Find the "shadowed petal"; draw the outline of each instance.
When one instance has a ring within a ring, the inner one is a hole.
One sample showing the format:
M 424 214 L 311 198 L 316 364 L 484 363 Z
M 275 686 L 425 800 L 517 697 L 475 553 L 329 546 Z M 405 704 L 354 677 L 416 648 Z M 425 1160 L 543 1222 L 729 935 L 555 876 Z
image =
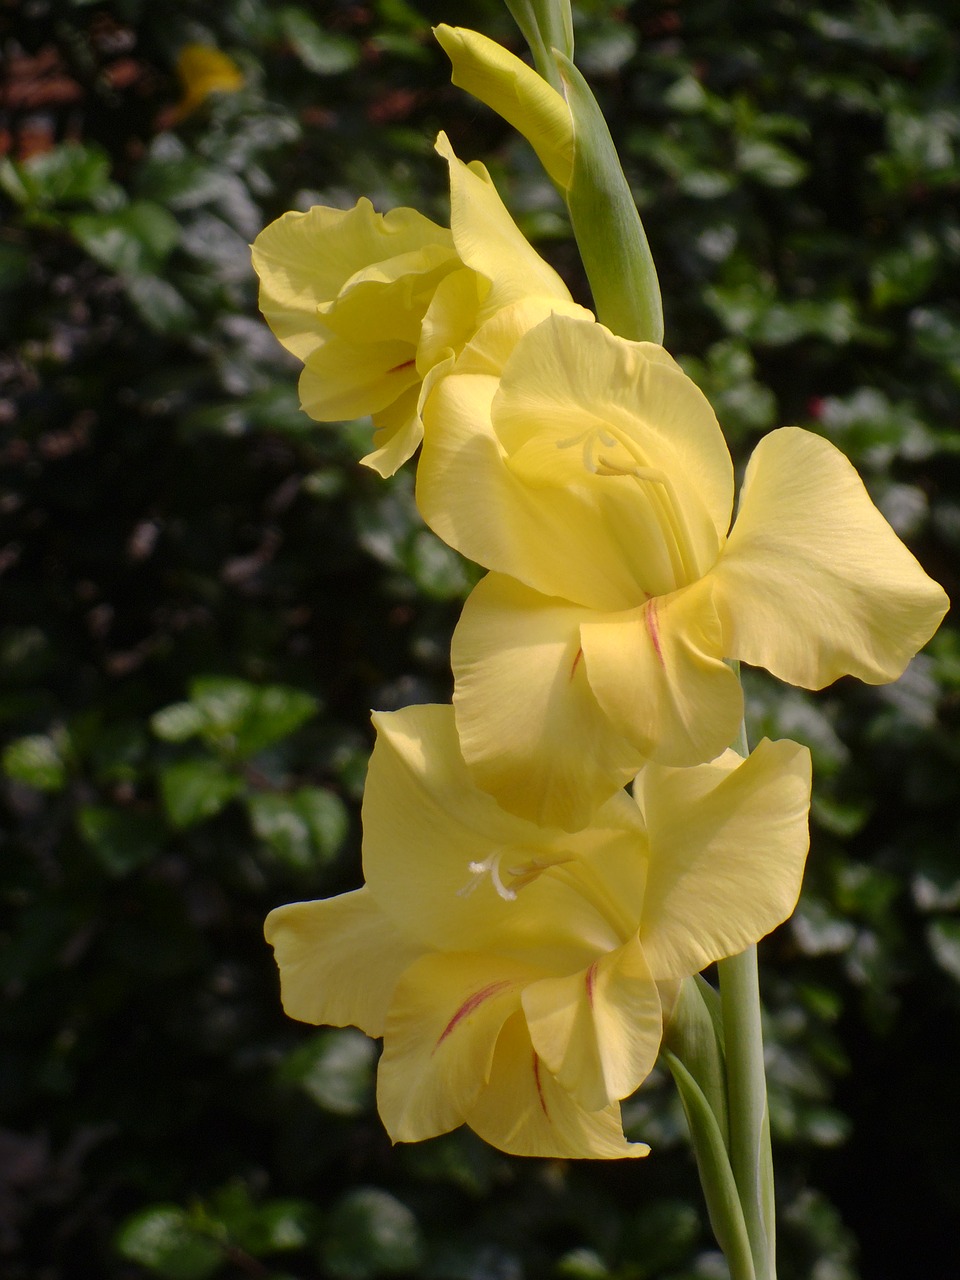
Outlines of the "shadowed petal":
M 426 955 L 405 972 L 396 987 L 387 1020 L 383 1054 L 378 1071 L 377 1105 L 386 1127 L 393 1141 L 420 1141 L 459 1126 L 489 1078 L 496 1042 L 504 1021 L 519 1007 L 520 989 L 538 970 L 484 952 Z
M 585 970 L 565 977 L 540 979 L 525 988 L 522 1003 L 533 1045 L 545 1065 L 578 1104 L 593 1112 L 631 1094 L 648 1075 L 659 1053 L 662 1032 L 660 998 L 638 941 L 635 935 L 619 949 L 599 958 Z
M 268 914 L 264 928 L 266 940 L 274 949 L 280 973 L 282 1005 L 290 1017 L 315 1024 L 354 1025 L 373 1037 L 382 1036 L 388 1006 L 399 975 L 424 949 L 401 935 L 364 889 L 329 899 L 296 903 L 277 908 Z
M 650 1154 L 647 1144 L 627 1142 L 622 1133 L 619 1104 L 612 1104 L 600 1111 L 588 1112 L 579 1107 L 550 1074 L 534 1051 L 522 1014 L 515 1014 L 505 1023 L 497 1043 L 490 1080 L 466 1118 L 469 1125 L 482 1139 L 511 1154 L 556 1158 L 601 1158 L 638 1157 Z

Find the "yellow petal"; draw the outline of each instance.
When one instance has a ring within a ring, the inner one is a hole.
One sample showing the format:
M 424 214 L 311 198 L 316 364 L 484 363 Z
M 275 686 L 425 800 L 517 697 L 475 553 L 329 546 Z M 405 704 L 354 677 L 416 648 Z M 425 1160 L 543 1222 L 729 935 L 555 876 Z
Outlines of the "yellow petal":
M 723 660 L 723 635 L 713 602 L 709 577 L 670 595 L 651 599 L 641 607 L 624 613 L 585 616 L 580 631 L 587 681 L 612 730 L 631 740 L 638 755 L 674 765 L 694 765 L 715 757 L 736 735 L 744 709 L 738 678 Z
M 712 962 L 743 951 L 785 920 L 793 910 L 799 892 L 808 843 L 807 819 L 810 794 L 810 759 L 808 749 L 792 742 L 763 740 L 742 764 L 732 751 L 719 761 L 689 769 L 669 769 L 650 764 L 639 777 L 634 788 L 648 825 L 649 861 L 640 937 L 649 966 L 657 979 L 690 977 Z
M 235 62 L 216 47 L 194 43 L 183 47 L 177 56 L 176 69 L 183 88 L 183 94 L 173 113 L 174 120 L 180 120 L 201 105 L 211 94 L 219 92 L 236 92 L 244 86 L 244 75 Z
M 459 353 L 475 334 L 481 305 L 481 295 L 486 293 L 486 285 L 475 272 L 466 267 L 461 267 L 448 275 L 440 282 L 423 317 L 417 352 L 417 366 L 421 376 L 425 376 L 438 364 L 450 355 Z
M 448 162 L 450 175 L 451 231 L 456 249 L 463 263 L 490 283 L 489 292 L 483 301 L 482 319 L 527 295 L 543 295 L 569 301 L 571 295 L 559 275 L 539 256 L 519 230 L 503 203 L 484 167 L 478 163 L 468 166 L 456 157 L 445 134 L 440 132 L 435 149 Z
M 574 130 L 569 110 L 563 97 L 526 64 L 495 42 L 472 30 L 440 24 L 433 32 L 453 64 L 452 82 L 488 105 L 528 139 L 551 178 L 563 189 L 569 187 L 572 175 L 574 150 Z
M 260 307 L 276 336 L 289 351 L 303 360 L 325 340 L 329 329 L 320 322 L 318 308 L 335 300 L 343 287 L 355 274 L 374 264 L 433 245 L 448 252 L 451 266 L 456 262 L 450 233 L 411 209 L 395 209 L 384 215 L 377 214 L 369 200 L 362 198 L 353 209 L 344 211 L 317 205 L 306 213 L 288 212 L 259 233 L 252 247 L 253 265 L 260 279 Z
M 619 841 L 634 845 L 642 825 L 636 806 L 618 795 L 598 813 L 591 829 L 576 835 L 534 825 L 508 813 L 474 785 L 460 754 L 451 706 L 411 706 L 399 712 L 374 715 L 378 738 L 369 765 L 363 805 L 363 862 L 369 890 L 387 915 L 429 949 L 505 952 L 555 971 L 573 972 L 591 963 L 599 951 L 614 949 L 622 941 L 604 906 L 584 896 L 577 885 L 539 872 L 557 862 L 589 855 L 596 847 Z
M 733 497 L 733 466 L 715 414 L 703 394 L 659 345 L 622 340 L 602 327 L 555 315 L 525 336 L 506 365 L 491 411 L 494 429 L 512 467 L 530 483 L 587 484 L 608 530 L 609 555 L 616 551 L 631 562 L 635 581 L 651 594 L 662 594 L 702 576 L 714 563 L 729 524 Z M 668 554 L 673 571 L 649 581 L 649 560 Z
M 329 899 L 285 905 L 270 912 L 265 923 L 265 938 L 273 948 L 280 972 L 282 1004 L 289 1017 L 316 1024 L 355 1025 L 371 1036 L 382 1036 L 388 1007 L 397 978 L 423 949 L 402 935 L 377 906 L 366 888 Z
M 459 1126 L 489 1079 L 496 1044 L 503 1022 L 518 1009 L 522 983 L 538 973 L 530 967 L 486 953 L 458 953 L 424 956 L 404 973 L 395 990 L 387 1021 L 377 1083 L 377 1106 L 392 1141 L 420 1141 Z
M 597 497 L 574 483 L 582 473 L 578 457 L 571 457 L 571 483 L 537 486 L 507 467 L 490 421 L 490 407 L 499 384 L 494 376 L 453 373 L 438 381 L 424 408 L 425 437 L 417 474 L 417 503 L 426 522 L 444 541 L 479 564 L 518 579 L 536 591 L 596 609 L 629 608 L 643 598 L 635 580 L 626 534 L 609 530 L 607 520 L 622 513 L 629 533 L 636 531 L 637 492 L 633 481 L 615 478 L 623 487 L 616 493 L 609 480 L 602 483 L 606 505 L 597 510 Z
M 533 1049 L 522 1014 L 516 1014 L 506 1021 L 498 1040 L 489 1083 L 466 1118 L 470 1127 L 488 1143 L 510 1154 L 555 1158 L 604 1158 L 641 1157 L 650 1153 L 647 1144 L 629 1143 L 624 1139 L 618 1103 L 592 1113 L 581 1109 L 549 1073 Z
M 455 678 L 454 702 L 461 749 L 474 780 L 505 808 L 533 822 L 574 830 L 585 825 L 597 808 L 635 775 L 642 758 L 632 744 L 609 724 L 588 683 L 580 639 L 580 624 L 592 616 L 588 610 L 539 594 L 503 575 L 490 574 L 471 592 L 454 635 L 451 657 Z
M 577 1104 L 593 1112 L 632 1094 L 653 1068 L 659 1052 L 662 1032 L 660 998 L 635 934 L 620 948 L 595 960 L 586 970 L 569 976 L 544 978 L 525 987 L 522 1003 L 533 1046 L 545 1066 Z
M 830 442 L 800 429 L 786 428 L 770 434 L 759 443 L 748 466 L 735 526 L 714 575 L 727 634 L 727 655 L 767 669 L 782 679 L 807 688 L 819 689 L 847 673 L 873 684 L 894 680 L 936 629 L 949 604 L 943 589 L 928 577 L 872 503 L 855 469 Z
M 392 476 L 415 452 L 423 437 L 423 425 L 418 409 L 420 397 L 420 388 L 414 385 L 403 392 L 384 409 L 374 413 L 372 419 L 374 427 L 373 450 L 360 460 L 362 464 L 376 471 L 383 477 Z
M 591 324 L 594 320 L 592 313 L 575 303 L 544 296 L 527 296 L 498 311 L 480 327 L 463 349 L 456 362 L 456 373 L 486 374 L 499 378 L 507 361 L 522 336 L 553 314 L 562 314 Z
M 299 381 L 300 406 L 310 417 L 323 422 L 345 421 L 386 410 L 409 389 L 419 385 L 412 346 L 398 341 L 363 344 L 352 342 L 331 334 L 322 345 L 309 355 Z

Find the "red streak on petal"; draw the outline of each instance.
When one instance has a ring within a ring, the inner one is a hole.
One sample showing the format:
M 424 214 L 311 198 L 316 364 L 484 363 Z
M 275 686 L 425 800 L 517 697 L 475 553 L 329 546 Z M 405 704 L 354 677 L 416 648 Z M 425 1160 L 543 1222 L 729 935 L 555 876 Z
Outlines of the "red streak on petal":
M 657 614 L 657 603 L 656 598 L 652 598 L 645 607 L 644 614 L 645 623 L 658 660 L 665 670 L 665 663 L 660 642 Z
M 549 1114 L 543 1092 L 540 1075 L 540 1061 L 538 1055 L 534 1051 L 533 1058 L 533 1072 L 539 1100 L 541 1108 L 545 1116 L 549 1119 Z
M 388 374 L 395 373 L 411 367 L 415 365 L 415 359 L 412 358 L 395 366 L 387 371 Z
M 439 1046 L 451 1033 L 462 1020 L 488 999 L 512 985 L 510 980 L 502 980 L 491 984 L 470 996 L 460 1007 L 451 1019 L 438 1039 L 434 1048 L 434 1053 Z
M 589 1004 L 592 1009 L 594 1002 L 594 991 L 598 961 L 594 961 L 586 971 L 585 980 L 586 991 Z
M 571 668 L 569 679 L 572 681 L 577 670 L 577 668 L 583 656 L 583 651 L 582 647 L 579 647 Z

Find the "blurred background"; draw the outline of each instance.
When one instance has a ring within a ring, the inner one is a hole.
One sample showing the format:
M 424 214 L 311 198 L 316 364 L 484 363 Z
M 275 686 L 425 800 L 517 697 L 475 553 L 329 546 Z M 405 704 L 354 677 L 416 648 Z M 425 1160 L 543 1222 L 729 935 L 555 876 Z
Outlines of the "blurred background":
M 411 204 L 445 223 L 445 167 L 431 151 L 440 126 L 464 159 L 484 158 L 522 228 L 589 304 L 562 206 L 524 142 L 455 88 L 429 27 L 440 20 L 472 26 L 521 49 L 507 12 L 494 0 L 317 0 L 283 5 L 260 0 L 8 0 L 0 5 L 0 735 L 0 1273 L 12 1280 L 433 1277 L 437 1280 L 716 1280 L 726 1274 L 711 1242 L 677 1103 L 659 1072 L 623 1107 L 629 1132 L 654 1146 L 647 1162 L 598 1164 L 510 1160 L 463 1132 L 392 1150 L 371 1105 L 377 1048 L 357 1031 L 308 1028 L 284 1019 L 261 920 L 275 904 L 338 893 L 359 882 L 358 805 L 371 738 L 368 710 L 449 698 L 448 638 L 477 572 L 420 526 L 409 470 L 387 483 L 359 466 L 369 424 L 315 425 L 298 412 L 296 371 L 259 318 L 247 244 L 289 207 Z M 578 62 L 603 102 L 654 248 L 664 293 L 667 345 L 712 399 L 740 464 L 762 432 L 789 422 L 825 434 L 852 458 L 888 519 L 955 598 L 960 540 L 960 10 L 955 0 L 648 0 L 576 5 Z M 812 697 L 747 672 L 750 734 L 790 736 L 811 746 L 816 769 L 812 854 L 796 917 L 763 945 L 770 1086 L 782 1223 L 781 1280 L 960 1275 L 960 856 L 960 639 L 947 624 L 896 686 L 873 690 L 848 681 Z

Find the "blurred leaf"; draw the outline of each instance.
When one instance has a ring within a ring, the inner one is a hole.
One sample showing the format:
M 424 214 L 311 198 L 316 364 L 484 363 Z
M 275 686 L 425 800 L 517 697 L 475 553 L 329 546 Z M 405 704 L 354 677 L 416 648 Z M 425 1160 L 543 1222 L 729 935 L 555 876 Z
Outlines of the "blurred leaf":
M 168 741 L 179 742 L 196 736 L 233 757 L 247 759 L 293 733 L 319 710 L 318 700 L 307 692 L 282 685 L 257 685 L 232 677 L 198 677 L 190 684 L 190 700 L 164 708 L 152 717 L 151 726 L 156 735 Z M 312 806 L 308 797 L 303 803 L 302 817 L 316 838 L 328 839 L 332 830 L 331 806 L 323 801 Z M 310 827 L 316 817 L 316 832 Z
M 135 309 L 148 328 L 155 333 L 176 335 L 190 333 L 197 326 L 197 314 L 177 288 L 168 280 L 152 274 L 139 274 L 127 278 L 124 282 L 124 289 Z
M 309 870 L 331 859 L 341 847 L 348 831 L 349 820 L 343 802 L 331 792 L 324 789 L 307 787 L 290 794 L 252 793 L 247 798 L 247 805 L 254 831 L 286 863 L 298 870 Z
M 58 791 L 65 785 L 67 774 L 66 764 L 59 745 L 52 737 L 45 735 L 32 735 L 9 743 L 4 750 L 2 760 L 3 771 L 12 779 L 41 791 Z
M 360 51 L 356 42 L 343 35 L 327 32 L 302 8 L 295 6 L 285 6 L 278 15 L 280 27 L 304 65 L 311 71 L 322 76 L 339 74 L 354 69 L 360 62 Z
M 255 1258 L 278 1252 L 302 1249 L 311 1242 L 317 1226 L 317 1212 L 309 1202 L 293 1199 L 279 1199 L 260 1204 L 255 1203 L 245 1182 L 237 1179 L 215 1193 L 205 1211 L 219 1225 L 230 1242 Z
M 357 1116 L 369 1111 L 373 1103 L 375 1070 L 378 1054 L 375 1042 L 354 1028 L 324 1030 L 315 1034 L 291 1053 L 283 1063 L 280 1074 L 284 1081 L 296 1084 L 316 1103 L 326 1111 L 340 1116 Z
M 767 186 L 782 188 L 794 186 L 804 178 L 807 172 L 807 164 L 778 144 L 762 138 L 744 138 L 738 144 L 736 160 L 737 166 L 742 172 Z
M 609 1280 L 614 1275 L 596 1252 L 586 1248 L 577 1248 L 563 1255 L 557 1262 L 557 1275 L 571 1280 Z
M 116 1248 L 122 1257 L 142 1265 L 168 1280 L 204 1280 L 218 1270 L 224 1261 L 223 1248 L 196 1228 L 183 1210 L 173 1205 L 156 1205 L 132 1216 L 123 1225 L 116 1237 Z
M 931 922 L 927 928 L 927 938 L 937 964 L 957 982 L 960 983 L 960 918 L 943 918 Z
M 8 244 L 0 243 L 0 293 L 11 291 L 21 285 L 28 277 L 31 260 L 31 256 L 25 248 L 15 244 Z
M 161 770 L 160 777 L 161 791 L 165 808 L 170 821 L 176 828 L 186 828 L 216 815 L 236 796 L 245 789 L 244 780 L 216 759 L 196 758 L 168 765 Z
M 180 229 L 175 219 L 159 205 L 145 201 L 137 201 L 120 209 L 92 214 L 76 214 L 67 221 L 70 232 L 86 251 L 103 266 L 119 274 L 135 276 L 154 272 L 159 268 L 180 238 Z
M 0 186 L 10 198 L 22 206 L 50 209 L 67 205 L 92 204 L 100 208 L 110 208 L 122 197 L 120 189 L 110 181 L 111 162 L 107 153 L 97 143 L 86 144 L 70 141 L 39 153 L 18 164 L 7 157 L 0 158 Z
M 691 1204 L 678 1200 L 654 1200 L 625 1221 L 618 1251 L 619 1257 L 630 1266 L 634 1276 L 653 1279 L 682 1261 L 701 1232 L 699 1216 Z
M 374 1188 L 361 1188 L 347 1194 L 333 1209 L 328 1219 L 322 1249 L 324 1265 L 336 1280 L 364 1280 L 382 1274 L 403 1274 L 415 1271 L 422 1263 L 423 1249 L 419 1225 L 409 1208 L 387 1192 Z
M 200 708 L 192 702 L 184 702 L 171 705 L 159 711 L 152 716 L 150 722 L 151 728 L 156 735 L 165 741 L 182 742 L 198 734 L 205 725 L 206 720 Z
M 159 852 L 164 842 L 165 833 L 155 814 L 134 812 L 102 805 L 87 805 L 80 808 L 77 815 L 77 826 L 82 837 L 108 872 L 122 875 L 149 861 Z

